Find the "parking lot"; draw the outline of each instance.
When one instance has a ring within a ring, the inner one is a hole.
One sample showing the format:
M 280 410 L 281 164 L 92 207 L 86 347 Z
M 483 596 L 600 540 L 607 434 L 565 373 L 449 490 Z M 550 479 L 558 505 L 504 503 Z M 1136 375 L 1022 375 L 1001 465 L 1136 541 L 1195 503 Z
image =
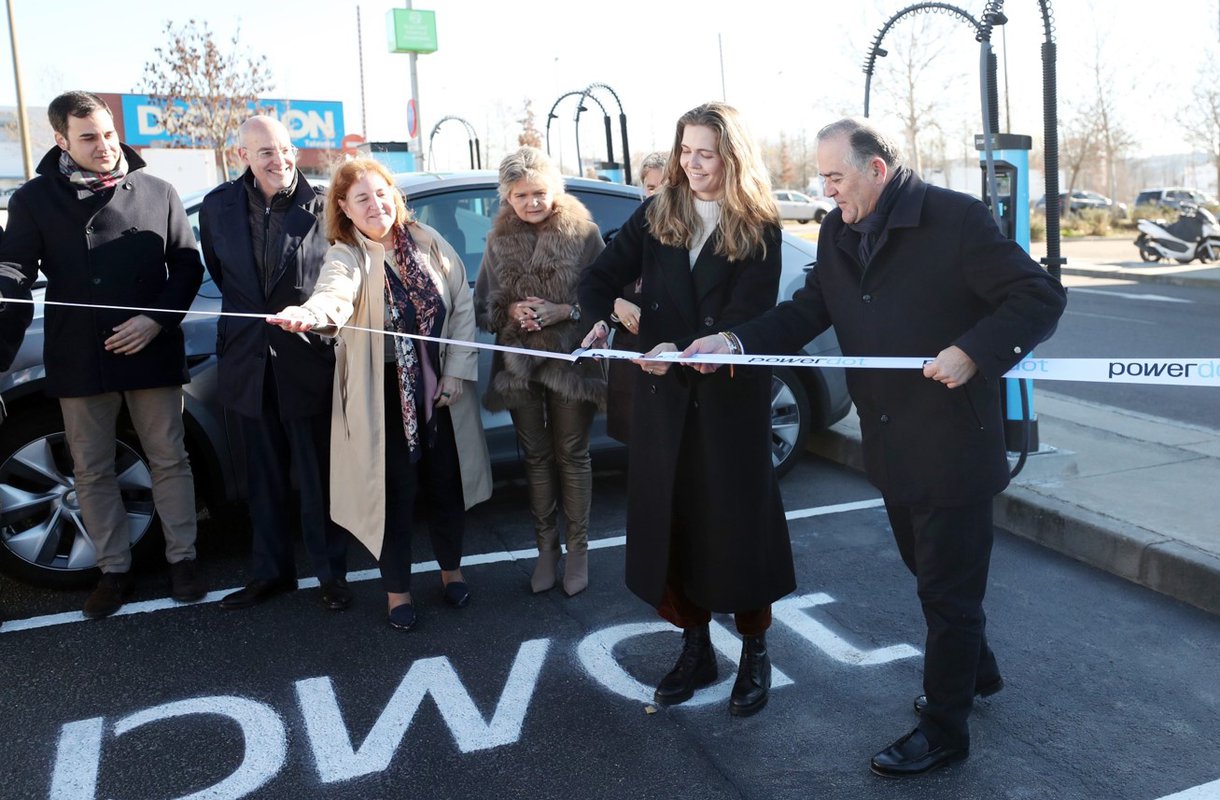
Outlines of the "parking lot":
M 205 523 L 203 557 L 213 592 L 205 602 L 180 607 L 165 599 L 164 575 L 150 566 L 125 614 L 94 623 L 79 617 L 79 595 L 0 584 L 7 622 L 0 630 L 0 668 L 9 679 L 0 702 L 0 729 L 8 746 L 3 770 L 6 797 L 98 798 L 469 797 L 494 792 L 501 797 L 714 798 L 933 798 L 1102 798 L 1151 800 L 1220 778 L 1212 752 L 1220 708 L 1213 675 L 1220 627 L 1212 617 L 1003 534 L 998 536 L 988 608 L 991 636 L 1009 685 L 975 712 L 971 758 L 964 764 L 898 787 L 868 772 L 867 757 L 914 724 L 909 701 L 919 690 L 923 627 L 910 578 L 896 555 L 875 491 L 858 475 L 809 456 L 782 482 L 798 571 L 798 591 L 777 605 L 769 641 L 776 672 L 770 705 L 746 720 L 729 718 L 725 706 L 739 648 L 728 617 L 714 622 L 722 679 L 685 706 L 655 710 L 649 694 L 676 654 L 678 635 L 622 587 L 624 475 L 612 469 L 598 473 L 593 517 L 590 589 L 576 597 L 528 594 L 533 544 L 523 487 L 508 482 L 470 515 L 465 571 L 476 596 L 463 611 L 444 606 L 425 544 L 419 546 L 416 591 L 423 621 L 407 635 L 384 624 L 384 599 L 366 556 L 353 562 L 356 605 L 347 613 L 326 612 L 310 588 L 248 611 L 221 612 L 213 600 L 245 580 L 245 533 Z

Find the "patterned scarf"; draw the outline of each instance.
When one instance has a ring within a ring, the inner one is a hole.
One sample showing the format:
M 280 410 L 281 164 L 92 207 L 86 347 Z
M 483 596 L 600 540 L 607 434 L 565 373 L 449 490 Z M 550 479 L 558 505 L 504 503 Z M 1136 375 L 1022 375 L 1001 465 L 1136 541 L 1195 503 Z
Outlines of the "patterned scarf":
M 403 224 L 394 228 L 394 270 L 387 263 L 385 289 L 391 324 L 396 332 L 432 336 L 442 328 L 445 314 L 443 300 L 422 262 L 420 251 Z M 422 455 L 419 427 L 420 409 L 429 435 L 434 429 L 432 400 L 439 371 L 439 345 L 435 342 L 421 342 L 424 360 L 418 359 L 417 341 L 403 337 L 394 337 L 394 345 L 403 423 L 412 463 L 417 462 Z
M 61 151 L 59 162 L 59 170 L 72 184 L 95 193 L 111 188 L 123 180 L 128 172 L 125 157 L 121 154 L 115 169 L 102 173 L 94 172 L 83 169 L 73 160 L 67 151 Z

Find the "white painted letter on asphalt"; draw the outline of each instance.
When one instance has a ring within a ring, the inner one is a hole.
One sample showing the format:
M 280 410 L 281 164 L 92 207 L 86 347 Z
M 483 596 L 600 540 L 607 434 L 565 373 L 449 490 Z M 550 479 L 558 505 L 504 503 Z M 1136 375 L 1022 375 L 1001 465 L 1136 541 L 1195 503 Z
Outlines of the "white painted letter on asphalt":
M 431 694 L 459 749 L 464 753 L 507 745 L 517 742 L 549 647 L 549 639 L 526 641 L 521 645 L 490 723 L 486 722 L 448 659 L 444 657 L 422 659 L 413 663 L 358 750 L 354 748 L 340 711 L 331 679 L 325 676 L 296 682 L 298 699 L 320 778 L 323 783 L 343 781 L 385 770 L 411 724 L 424 696 Z

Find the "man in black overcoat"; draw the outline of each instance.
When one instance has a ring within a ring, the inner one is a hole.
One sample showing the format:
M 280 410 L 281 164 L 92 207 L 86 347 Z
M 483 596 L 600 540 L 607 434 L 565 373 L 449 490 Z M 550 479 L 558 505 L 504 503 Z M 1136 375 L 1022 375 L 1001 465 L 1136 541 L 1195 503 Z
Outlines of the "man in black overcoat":
M 334 362 L 333 346 L 315 334 L 290 333 L 254 317 L 221 317 L 217 330 L 218 382 L 222 403 L 238 415 L 245 447 L 249 507 L 253 532 L 252 579 L 245 587 L 222 598 L 221 609 L 245 609 L 297 587 L 292 528 L 290 468 L 297 476 L 302 537 L 321 587 L 321 604 L 335 611 L 349 607 L 352 595 L 346 583 L 346 532 L 330 520 L 328 508 L 328 454 Z M 329 246 L 322 218 L 323 202 L 296 169 L 296 152 L 286 128 L 272 117 L 256 116 L 244 122 L 239 131 L 239 156 L 247 168 L 240 178 L 221 185 L 205 197 L 199 218 L 205 264 L 222 295 L 224 312 L 272 314 L 310 298 Z
M 88 618 L 101 618 L 118 611 L 133 587 L 128 516 L 115 468 L 115 432 L 120 410 L 125 405 L 146 456 L 152 478 L 152 495 L 165 538 L 174 599 L 196 601 L 206 593 L 195 567 L 196 512 L 194 486 L 184 438 L 182 385 L 190 380 L 180 323 L 201 285 L 203 270 L 192 231 L 177 193 L 170 184 L 147 174 L 138 153 L 120 143 L 109 107 L 94 94 L 72 90 L 54 99 L 47 109 L 56 144 L 39 163 L 36 177 L 18 188 L 9 201 L 9 225 L 0 245 L 0 263 L 22 272 L 28 285 L 41 272 L 46 279 L 46 300 L 82 306 L 49 305 L 44 318 L 45 394 L 59 401 L 74 469 L 74 489 L 102 577 L 82 609 Z
M 792 300 L 749 322 L 696 342 L 684 353 L 790 353 L 833 324 L 845 356 L 932 357 L 922 370 L 850 370 L 847 382 L 859 416 L 867 476 L 881 491 L 899 551 L 914 576 L 927 625 L 923 696 L 916 699 L 919 726 L 871 759 L 873 772 L 892 777 L 915 775 L 965 758 L 969 751 L 968 719 L 974 696 L 998 692 L 1004 683 L 985 635 L 984 596 L 993 537 L 992 501 L 1009 480 L 1000 404 L 1001 376 L 1052 332 L 1065 305 L 1064 288 L 999 231 L 984 204 L 966 195 L 927 185 L 903 164 L 891 140 L 865 124 L 850 119 L 828 125 L 818 134 L 817 159 L 826 192 L 839 206 L 824 220 L 819 236 L 817 265 Z

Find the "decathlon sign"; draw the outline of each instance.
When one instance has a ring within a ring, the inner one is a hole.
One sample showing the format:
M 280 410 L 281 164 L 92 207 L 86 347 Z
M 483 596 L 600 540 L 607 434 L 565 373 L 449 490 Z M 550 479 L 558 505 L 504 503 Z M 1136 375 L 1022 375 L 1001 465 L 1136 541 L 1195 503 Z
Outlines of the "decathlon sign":
M 277 99 L 262 99 L 250 106 L 251 114 L 257 111 L 280 120 L 288 130 L 293 144 L 300 149 L 339 149 L 345 134 L 342 102 Z M 166 133 L 162 118 L 162 106 L 147 95 L 120 95 L 123 124 L 123 140 L 130 145 L 143 147 L 174 144 L 174 139 Z M 186 103 L 180 101 L 176 105 L 186 107 Z

